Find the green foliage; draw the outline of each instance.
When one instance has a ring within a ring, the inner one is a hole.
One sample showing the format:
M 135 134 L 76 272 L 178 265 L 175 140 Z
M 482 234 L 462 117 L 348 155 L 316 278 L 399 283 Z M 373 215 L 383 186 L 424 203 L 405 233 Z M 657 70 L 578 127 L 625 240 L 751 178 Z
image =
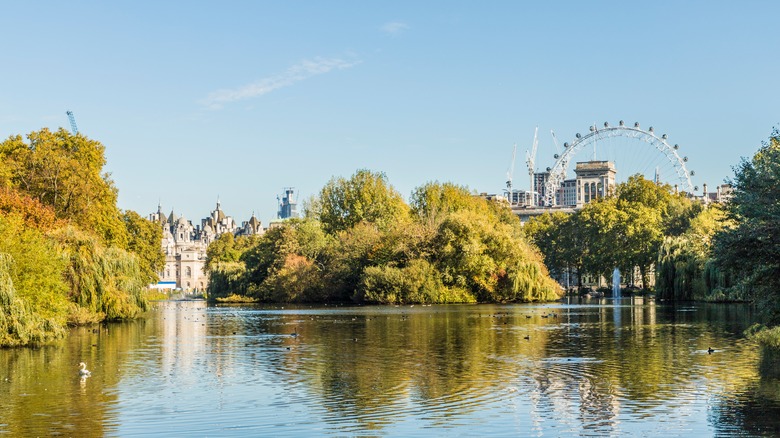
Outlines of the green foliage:
M 433 304 L 452 303 L 467 303 L 476 302 L 476 297 L 463 288 L 445 286 L 437 269 L 425 259 L 414 259 L 402 268 L 387 265 L 381 266 L 371 266 L 366 268 L 362 277 L 362 295 L 364 300 L 369 303 L 392 304 L 421 303 Z
M 723 226 L 723 210 L 717 205 L 713 205 L 701 210 L 696 216 L 688 221 L 688 228 L 682 235 L 666 237 L 660 249 L 656 272 L 656 292 L 660 298 L 674 300 L 703 300 L 720 301 L 738 298 L 734 296 L 728 296 L 721 291 L 728 285 L 728 277 L 711 262 L 711 242 L 713 237 Z
M 12 136 L 0 144 L 0 156 L 7 163 L 12 187 L 52 207 L 57 218 L 72 221 L 80 227 L 95 232 L 104 243 L 126 248 L 127 237 L 120 213 L 116 206 L 117 191 L 108 174 L 102 173 L 105 161 L 103 144 L 80 135 L 73 135 L 61 128 L 55 133 L 45 128 L 27 135 L 30 144 L 25 143 L 20 136 Z
M 245 278 L 245 274 L 247 270 L 245 264 L 240 262 L 217 262 L 211 265 L 209 273 L 209 282 L 207 292 L 209 299 L 214 300 L 227 297 L 234 294 L 243 295 L 247 295 L 247 282 Z
M 62 129 L 56 132 L 43 129 L 29 134 L 27 143 L 19 136 L 13 136 L 0 143 L 0 248 L 2 254 L 0 312 L 0 346 L 37 344 L 62 336 L 66 323 L 77 324 L 136 317 L 148 306 L 142 291 L 154 279 L 164 260 L 160 248 L 161 230 L 129 210 L 123 216 L 116 206 L 117 192 L 108 174 L 102 173 L 105 162 L 103 145 L 80 135 L 73 135 Z
M 65 285 L 60 276 L 64 265 L 54 245 L 38 229 L 25 226 L 25 215 L 9 214 L 0 217 L 0 346 L 12 346 L 42 343 L 63 336 L 66 320 L 65 316 L 68 306 Z
M 640 175 L 634 175 L 626 182 L 618 185 L 614 194 L 591 202 L 575 213 L 567 216 L 544 215 L 528 222 L 525 232 L 543 253 L 548 267 L 558 276 L 567 271 L 577 271 L 579 286 L 584 275 L 610 277 L 613 270 L 616 266 L 623 272 L 631 272 L 636 268 L 641 273 L 643 287 L 650 288 L 648 278 L 656 264 L 666 236 L 680 235 L 690 227 L 690 222 L 702 211 L 694 202 L 680 195 L 672 195 L 670 186 L 658 185 L 645 179 Z M 668 275 L 674 275 L 674 271 L 667 271 Z M 666 251 L 670 251 L 672 246 L 667 246 Z
M 539 254 L 526 242 L 525 242 L 511 225 L 498 222 L 496 217 L 484 216 L 471 211 L 462 211 L 450 215 L 441 225 L 433 241 L 433 260 L 440 271 L 445 285 L 462 288 L 473 292 L 478 301 L 538 301 L 556 299 L 559 292 L 557 285 L 550 279 Z
M 364 221 L 375 224 L 382 228 L 399 221 L 405 221 L 408 217 L 409 209 L 398 192 L 387 182 L 386 176 L 382 173 L 378 173 L 363 169 L 357 171 L 349 180 L 340 177 L 331 179 L 320 192 L 319 207 L 319 218 L 325 231 L 331 234 L 349 229 Z
M 780 241 L 780 132 L 774 130 L 768 142 L 763 145 L 750 161 L 745 159 L 735 168 L 735 177 L 731 183 L 733 187 L 733 197 L 726 208 L 729 225 L 715 236 L 714 245 L 714 258 L 718 268 L 729 273 L 734 281 L 734 289 L 748 291 L 750 298 L 760 304 L 760 308 L 765 312 L 767 320 L 774 325 L 780 323 Z
M 161 271 L 165 263 L 165 256 L 161 249 L 162 230 L 159 224 L 154 223 L 142 217 L 135 212 L 129 210 L 124 212 L 123 217 L 128 236 L 128 242 L 127 249 L 137 256 L 142 276 L 147 284 L 155 283 L 159 280 L 157 272 Z
M 761 324 L 754 324 L 745 331 L 746 336 L 750 339 L 756 341 L 764 347 L 769 348 L 777 352 L 780 352 L 780 326 L 769 328 Z
M 148 303 L 142 293 L 146 285 L 136 255 L 115 247 L 104 247 L 96 238 L 72 227 L 67 227 L 54 232 L 53 236 L 60 244 L 66 256 L 68 266 L 65 272 L 65 278 L 70 290 L 70 299 L 79 306 L 101 319 L 116 320 L 136 317 L 148 308 Z
M 551 272 L 558 278 L 562 278 L 565 273 L 571 278 L 573 272 L 585 273 L 585 261 L 588 255 L 586 241 L 591 235 L 585 232 L 584 228 L 580 228 L 579 213 L 571 214 L 557 212 L 543 214 L 532 219 L 522 228 L 528 238 L 539 250 L 544 258 L 544 263 Z M 577 276 L 579 285 L 581 287 L 581 276 Z
M 258 236 L 244 236 L 234 237 L 232 233 L 223 233 L 207 247 L 205 268 L 206 272 L 211 272 L 215 264 L 223 262 L 238 262 L 244 253 L 255 245 L 259 238 Z
M 430 183 L 416 190 L 413 196 L 413 220 L 409 214 L 410 209 L 390 187 L 382 174 L 359 170 L 350 180 L 333 179 L 325 188 L 305 219 L 289 221 L 270 230 L 239 256 L 242 265 L 229 265 L 230 269 L 211 270 L 210 296 L 217 298 L 239 292 L 264 301 L 302 302 L 313 301 L 347 301 L 385 303 L 434 303 L 557 299 L 559 294 L 558 288 L 549 277 L 539 254 L 526 241 L 517 218 L 508 209 L 472 195 L 467 189 L 450 184 Z M 227 240 L 209 248 L 210 260 L 236 259 Z

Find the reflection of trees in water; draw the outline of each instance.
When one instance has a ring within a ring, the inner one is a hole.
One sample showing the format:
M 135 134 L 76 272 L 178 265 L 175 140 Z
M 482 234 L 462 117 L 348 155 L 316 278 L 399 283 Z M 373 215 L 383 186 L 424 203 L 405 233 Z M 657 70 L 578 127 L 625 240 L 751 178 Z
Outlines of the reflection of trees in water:
M 133 351 L 145 328 L 144 320 L 125 323 L 92 326 L 77 328 L 65 339 L 53 345 L 38 348 L 0 349 L 0 423 L 0 433 L 7 433 L 11 436 L 31 436 L 56 435 L 88 437 L 110 435 L 110 424 L 115 424 L 115 413 L 111 408 L 117 401 L 117 392 L 113 390 L 125 374 L 122 370 L 125 355 L 115 353 L 119 351 Z M 78 364 L 82 361 L 86 362 L 93 375 L 82 381 L 78 373 Z
M 316 422 L 323 421 L 340 433 L 387 429 L 407 419 L 425 427 L 446 427 L 491 415 L 516 416 L 518 422 L 542 430 L 554 423 L 557 430 L 588 434 L 625 433 L 625 418 L 639 418 L 658 406 L 667 414 L 691 401 L 682 400 L 688 394 L 702 394 L 702 384 L 716 401 L 710 418 L 717 431 L 729 431 L 735 424 L 761 434 L 773 421 L 757 419 L 762 408 L 779 420 L 777 377 L 756 377 L 754 346 L 737 339 L 751 316 L 738 306 L 671 308 L 659 306 L 620 306 L 620 318 L 615 318 L 614 307 L 555 309 L 557 317 L 542 318 L 545 309 L 526 306 L 477 306 L 323 309 L 204 308 L 200 305 L 170 309 L 146 320 L 108 326 L 111 334 L 84 329 L 57 345 L 36 350 L 0 350 L 0 373 L 6 370 L 11 382 L 0 382 L 0 417 L 7 426 L 0 426 L 12 436 L 112 434 L 111 424 L 116 424 L 117 387 L 124 376 L 123 391 L 132 391 L 145 366 L 160 367 L 159 382 L 168 388 L 187 383 L 216 389 L 215 382 L 250 385 L 265 393 L 221 392 L 213 397 L 245 397 L 262 405 L 305 408 Z M 77 374 L 77 364 L 84 359 L 94 373 L 81 388 Z M 726 351 L 711 355 L 702 352 L 710 345 Z M 40 382 L 67 382 L 57 387 Z M 206 372 L 210 380 L 197 382 Z M 137 388 L 149 388 L 146 381 Z
M 746 380 L 732 392 L 725 393 L 717 399 L 709 416 L 709 420 L 719 434 L 728 435 L 780 436 L 780 354 L 766 350 L 762 354 L 759 369 L 759 378 Z
M 696 353 L 720 341 L 724 333 L 714 333 L 702 319 L 702 311 L 714 318 L 724 318 L 714 325 L 741 331 L 734 319 L 745 318 L 745 313 L 718 309 L 687 312 L 663 309 L 663 318 L 673 322 L 659 324 L 657 306 L 620 306 L 621 318 L 615 318 L 612 305 L 567 316 L 566 311 L 559 311 L 560 317 L 543 319 L 538 308 L 531 319 L 521 307 L 508 312 L 506 307 L 471 307 L 469 311 L 399 309 L 396 313 L 386 311 L 303 315 L 283 314 L 260 321 L 261 332 L 284 334 L 296 327 L 301 336 L 297 339 L 282 337 L 281 345 L 293 346 L 289 352 L 268 351 L 267 360 L 273 374 L 293 385 L 298 385 L 325 408 L 324 421 L 342 424 L 346 419 L 367 429 L 378 429 L 405 416 L 422 417 L 433 426 L 446 426 L 448 422 L 475 414 L 481 409 L 510 409 L 512 397 L 528 398 L 533 405 L 531 422 L 542 419 L 570 423 L 573 428 L 596 433 L 613 432 L 620 412 L 635 416 L 663 404 L 675 407 L 691 401 L 680 400 L 680 394 L 699 392 L 703 369 L 710 366 L 714 356 Z

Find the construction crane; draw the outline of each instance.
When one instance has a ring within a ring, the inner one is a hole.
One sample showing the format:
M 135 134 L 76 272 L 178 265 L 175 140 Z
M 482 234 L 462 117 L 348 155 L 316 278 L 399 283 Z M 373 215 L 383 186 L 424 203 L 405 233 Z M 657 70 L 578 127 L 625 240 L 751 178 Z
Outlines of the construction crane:
M 72 133 L 74 135 L 78 134 L 78 129 L 76 124 L 74 115 L 72 111 L 68 110 L 66 113 L 69 119 L 70 124 Z
M 535 158 L 537 153 L 538 141 L 538 125 L 535 130 L 534 138 L 532 148 L 530 152 L 528 150 L 526 153 L 526 162 L 528 169 L 530 183 L 529 190 L 529 206 L 536 206 L 537 204 L 534 198 L 534 184 L 535 162 Z
M 507 172 L 507 181 L 506 183 L 507 187 L 508 199 L 511 206 L 513 203 L 513 195 L 512 191 L 513 181 L 513 177 L 515 162 L 517 148 L 517 144 L 514 144 L 512 158 L 510 168 Z

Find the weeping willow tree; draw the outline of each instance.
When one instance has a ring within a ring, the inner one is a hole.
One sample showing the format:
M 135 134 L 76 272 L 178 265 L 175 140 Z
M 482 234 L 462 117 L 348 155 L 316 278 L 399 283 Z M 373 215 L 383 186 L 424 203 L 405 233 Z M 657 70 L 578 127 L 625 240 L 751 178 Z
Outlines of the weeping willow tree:
M 0 346 L 8 347 L 44 343 L 63 336 L 65 332 L 64 327 L 54 318 L 45 318 L 39 313 L 35 312 L 26 300 L 18 296 L 15 289 L 12 274 L 14 270 L 14 260 L 8 253 L 0 253 Z
M 744 299 L 733 291 L 729 291 L 730 279 L 726 272 L 713 263 L 712 252 L 713 254 L 712 241 L 715 235 L 724 225 L 724 213 L 719 205 L 712 205 L 701 211 L 691 220 L 688 228 L 682 235 L 665 238 L 659 250 L 656 274 L 656 292 L 658 297 L 662 299 L 683 301 L 694 300 L 721 301 L 731 301 Z
M 80 231 L 72 227 L 67 227 L 56 231 L 52 236 L 61 243 L 68 264 L 64 276 L 69 288 L 69 297 L 76 307 L 71 309 L 70 323 L 85 323 L 91 319 L 95 321 L 124 319 L 136 317 L 148 308 L 148 303 L 142 292 L 146 285 L 136 255 L 115 247 L 105 247 L 93 236 Z
M 680 237 L 667 237 L 660 248 L 656 274 L 656 293 L 659 298 L 668 300 L 689 301 L 698 298 L 703 298 L 706 293 L 706 285 L 703 275 L 703 270 L 706 259 L 690 249 L 690 244 L 687 239 Z
M 247 295 L 247 290 L 245 277 L 246 269 L 244 263 L 232 261 L 219 261 L 212 264 L 209 270 L 209 281 L 207 291 L 209 299 L 217 299 L 226 298 L 232 295 Z

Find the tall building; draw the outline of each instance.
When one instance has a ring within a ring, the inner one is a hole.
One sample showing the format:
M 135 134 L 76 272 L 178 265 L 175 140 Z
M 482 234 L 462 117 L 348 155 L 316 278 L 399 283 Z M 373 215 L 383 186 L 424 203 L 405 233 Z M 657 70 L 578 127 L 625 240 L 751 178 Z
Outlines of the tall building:
M 297 205 L 295 198 L 294 188 L 290 187 L 284 188 L 284 193 L 279 201 L 278 218 L 281 219 L 298 218 Z
M 534 206 L 540 206 L 543 202 L 546 192 L 546 185 L 549 178 L 549 172 L 534 172 L 533 183 L 534 187 L 533 191 L 536 192 L 535 197 L 535 201 Z

